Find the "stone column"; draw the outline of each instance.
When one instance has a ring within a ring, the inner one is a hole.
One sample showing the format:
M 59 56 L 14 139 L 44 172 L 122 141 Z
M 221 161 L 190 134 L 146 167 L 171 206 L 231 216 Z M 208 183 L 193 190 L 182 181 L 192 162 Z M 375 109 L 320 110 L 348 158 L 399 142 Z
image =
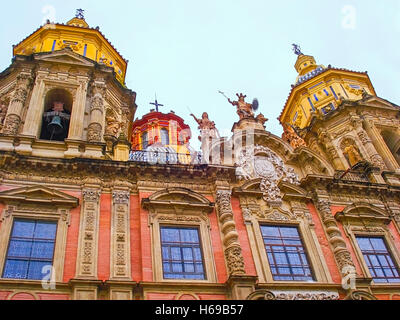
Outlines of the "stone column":
M 343 278 L 348 275 L 350 271 L 355 273 L 355 267 L 348 249 L 335 219 L 331 211 L 331 205 L 328 198 L 323 198 L 317 195 L 316 194 L 315 199 L 316 206 L 324 224 L 328 236 L 328 240 L 331 245 L 337 265 Z
M 95 82 L 92 87 L 93 95 L 91 103 L 90 114 L 90 119 L 87 136 L 87 141 L 93 143 L 98 143 L 102 141 L 103 134 L 104 112 L 104 98 L 106 88 L 104 82 Z
M 230 190 L 217 190 L 216 195 L 217 210 L 222 233 L 223 233 L 223 241 L 225 257 L 228 269 L 228 273 L 230 276 L 235 275 L 244 275 L 245 271 L 244 260 L 242 255 L 242 251 L 238 240 L 239 236 L 236 230 L 236 225 L 234 221 L 233 213 L 231 205 L 231 194 Z
M 66 140 L 83 140 L 83 128 L 86 103 L 87 90 L 88 84 L 88 77 L 79 77 L 78 82 L 79 80 L 79 85 L 76 91 L 76 93 L 72 108 L 70 123 L 68 139 Z
M 325 146 L 326 151 L 329 158 L 332 162 L 335 170 L 343 170 L 347 169 L 344 166 L 336 148 L 332 143 L 333 137 L 329 135 L 328 134 L 325 130 L 320 130 L 318 134 L 319 139 Z
M 130 259 L 130 187 L 119 185 L 114 188 L 112 195 L 113 201 L 112 207 L 111 242 L 111 265 L 110 267 L 112 280 L 130 280 L 131 276 Z
M 32 73 L 29 71 L 22 71 L 17 77 L 16 89 L 15 90 L 12 98 L 9 105 L 6 117 L 4 122 L 3 133 L 7 135 L 15 135 L 19 133 L 23 108 L 26 101 L 31 84 L 33 80 L 32 77 Z
M 356 129 L 356 131 L 360 140 L 367 151 L 369 157 L 370 157 L 372 165 L 379 168 L 383 170 L 387 170 L 387 167 L 381 156 L 379 155 L 374 146 L 371 139 L 370 139 L 368 135 L 362 127 L 361 126 Z
M 397 162 L 383 138 L 371 119 L 363 119 L 363 125 L 365 130 L 374 146 L 381 157 L 385 163 L 388 169 L 394 171 L 399 166 Z
M 44 107 L 44 102 L 45 86 L 44 79 L 48 73 L 47 71 L 43 71 L 39 70 L 36 75 L 36 81 L 32 93 L 29 106 L 28 108 L 22 133 L 25 136 L 30 136 L 34 138 L 37 138 L 40 128 L 41 123 L 42 123 L 41 119 L 43 115 Z
M 224 248 L 225 258 L 228 269 L 229 278 L 226 284 L 229 292 L 230 292 L 230 298 L 234 300 L 245 300 L 255 289 L 255 285 L 259 277 L 255 276 L 246 275 L 245 266 L 241 247 L 239 241 L 239 236 L 236 230 L 231 202 L 231 191 L 226 189 L 217 189 L 216 196 L 217 212 L 223 237 L 222 238 Z
M 97 279 L 97 263 L 98 241 L 99 218 L 100 206 L 100 197 L 101 191 L 93 186 L 85 186 L 82 193 L 83 197 L 80 226 L 78 254 L 77 259 L 77 267 L 76 278 L 81 279 Z

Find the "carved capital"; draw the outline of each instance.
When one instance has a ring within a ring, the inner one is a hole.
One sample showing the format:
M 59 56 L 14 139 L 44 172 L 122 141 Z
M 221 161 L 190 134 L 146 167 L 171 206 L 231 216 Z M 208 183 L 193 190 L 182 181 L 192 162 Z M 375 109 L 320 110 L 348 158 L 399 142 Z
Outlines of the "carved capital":
M 10 114 L 6 117 L 3 129 L 3 133 L 7 135 L 14 135 L 18 134 L 19 129 L 21 121 L 21 119 L 18 115 L 12 114 Z
M 82 193 L 83 194 L 83 198 L 85 202 L 98 202 L 100 197 L 101 192 L 98 190 L 88 189 L 84 189 Z
M 245 267 L 241 249 L 239 246 L 234 246 L 227 248 L 225 251 L 225 255 L 230 276 L 231 275 L 245 274 Z
M 112 195 L 114 204 L 128 204 L 130 199 L 130 192 L 128 191 L 114 191 Z

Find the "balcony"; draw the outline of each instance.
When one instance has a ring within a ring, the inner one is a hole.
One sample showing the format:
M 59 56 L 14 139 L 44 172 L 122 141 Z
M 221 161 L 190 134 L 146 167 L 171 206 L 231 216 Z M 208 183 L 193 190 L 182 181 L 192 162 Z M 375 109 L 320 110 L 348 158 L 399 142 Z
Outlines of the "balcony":
M 186 165 L 202 164 L 202 155 L 196 152 L 192 154 L 187 154 L 177 153 L 173 151 L 152 151 L 154 150 L 148 151 L 149 150 L 143 151 L 133 151 L 130 153 L 129 162 L 147 163 L 155 165 L 156 164 L 166 164 L 171 165 L 175 164 Z

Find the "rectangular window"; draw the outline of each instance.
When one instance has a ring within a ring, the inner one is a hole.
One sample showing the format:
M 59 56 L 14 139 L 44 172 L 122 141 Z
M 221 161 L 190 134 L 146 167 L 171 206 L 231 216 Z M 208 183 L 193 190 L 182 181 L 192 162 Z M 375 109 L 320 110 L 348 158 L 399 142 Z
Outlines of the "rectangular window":
M 330 88 L 336 100 L 338 99 L 338 96 L 337 96 L 335 91 L 331 85 Z
M 347 98 L 349 98 L 349 97 L 345 89 L 341 83 L 340 85 Z
M 312 109 L 314 112 L 316 110 L 310 98 L 309 97 L 307 98 Z
M 316 94 L 314 94 L 315 101 L 318 102 L 319 100 Z
M 329 92 L 325 89 L 322 90 L 325 92 L 326 96 L 329 96 Z
M 52 47 L 52 51 L 56 50 L 55 49 L 56 44 L 56 40 L 54 40 L 53 43 Z
M 57 224 L 56 222 L 50 222 L 26 220 L 19 219 L 14 221 L 4 268 L 3 278 L 18 279 L 41 280 L 48 272 L 42 273 L 43 267 L 52 266 L 54 253 Z
M 314 280 L 305 250 L 301 239 L 297 227 L 276 226 L 261 226 L 261 230 L 267 255 L 274 281 L 314 281 Z
M 87 53 L 87 44 L 85 44 L 84 49 L 83 56 L 86 57 Z
M 202 249 L 200 243 L 199 231 L 197 228 L 177 227 L 161 227 L 161 243 L 164 279 L 182 279 L 205 280 L 206 278 L 204 268 Z
M 375 283 L 399 283 L 400 281 L 399 270 L 395 265 L 383 238 L 375 237 L 356 237 L 358 244 L 363 255 L 365 261 L 373 278 Z

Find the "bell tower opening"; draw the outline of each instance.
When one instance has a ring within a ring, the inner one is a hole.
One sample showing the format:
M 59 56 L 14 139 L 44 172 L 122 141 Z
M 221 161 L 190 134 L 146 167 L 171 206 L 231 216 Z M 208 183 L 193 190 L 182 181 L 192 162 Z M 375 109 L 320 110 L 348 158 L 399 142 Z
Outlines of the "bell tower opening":
M 57 141 L 64 141 L 68 136 L 70 123 L 70 119 L 73 101 L 72 95 L 66 90 L 57 88 L 49 91 L 46 96 L 44 102 L 45 106 L 42 121 L 42 125 L 40 139 L 44 140 Z
M 381 134 L 387 146 L 393 155 L 399 165 L 400 165 L 400 135 L 394 132 L 387 130 L 385 130 L 381 132 Z

